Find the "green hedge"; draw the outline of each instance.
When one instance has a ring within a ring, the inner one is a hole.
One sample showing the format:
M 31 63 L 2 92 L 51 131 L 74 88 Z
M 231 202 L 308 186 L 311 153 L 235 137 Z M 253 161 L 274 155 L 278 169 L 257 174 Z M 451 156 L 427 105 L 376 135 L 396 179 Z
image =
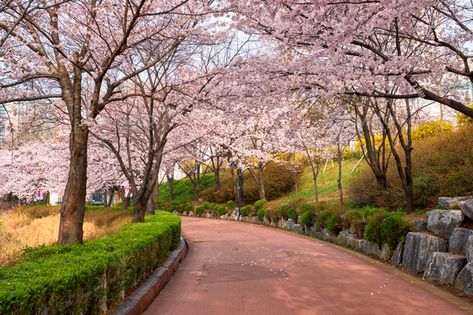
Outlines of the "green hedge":
M 81 245 L 49 246 L 25 251 L 20 262 L 14 265 L 0 268 L 0 314 L 37 314 L 41 313 L 58 314 L 95 314 L 103 312 L 104 305 L 108 308 L 120 302 L 126 292 L 146 278 L 157 266 L 165 261 L 169 252 L 178 246 L 180 239 L 180 217 L 159 211 L 156 216 L 148 217 L 144 223 L 130 224 L 125 225 L 120 232 L 96 240 L 86 241 Z

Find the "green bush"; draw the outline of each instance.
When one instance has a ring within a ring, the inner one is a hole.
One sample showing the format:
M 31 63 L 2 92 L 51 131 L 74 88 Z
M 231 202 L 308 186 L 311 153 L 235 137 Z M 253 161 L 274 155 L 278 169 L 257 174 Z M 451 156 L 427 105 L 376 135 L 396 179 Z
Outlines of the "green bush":
M 279 208 L 279 217 L 282 218 L 286 220 L 288 219 L 287 207 L 284 205 Z
M 264 206 L 267 202 L 265 199 L 261 199 L 263 200 L 259 200 L 254 203 L 254 209 L 257 211 L 263 208 Z
M 226 206 L 229 211 L 233 211 L 235 208 L 235 202 L 233 200 L 229 200 L 228 202 L 227 200 Z
M 243 207 L 240 210 L 240 215 L 242 216 L 246 216 L 251 215 L 249 214 L 253 211 L 253 207 L 251 205 L 247 205 Z
M 257 211 L 257 215 L 258 219 L 262 221 L 263 220 L 265 216 L 267 211 L 265 210 L 267 209 L 262 208 L 258 210 Z
M 165 261 L 169 252 L 178 246 L 180 238 L 180 218 L 171 214 L 159 211 L 156 216 L 146 218 L 145 223 L 127 224 L 117 233 L 108 235 L 99 239 L 86 241 L 81 245 L 49 246 L 26 250 L 18 263 L 14 265 L 0 268 L 0 314 L 41 314 L 46 307 L 50 314 L 100 314 L 100 301 L 105 301 L 108 307 L 115 305 L 122 300 L 122 293 L 127 291 L 145 279 L 157 266 Z M 100 287 L 104 283 L 108 284 L 106 288 Z
M 387 243 L 391 249 L 395 248 L 399 242 L 403 240 L 410 229 L 410 225 L 405 217 L 405 213 L 400 211 L 396 211 L 388 214 L 381 224 L 380 229 L 381 243 Z
M 295 208 L 289 208 L 287 211 L 287 217 L 290 219 L 294 219 L 292 220 L 297 221 L 297 218 L 298 216 Z
M 195 208 L 195 214 L 198 216 L 202 216 L 204 213 L 206 209 L 204 206 L 199 206 Z
M 313 212 L 309 210 L 304 211 L 300 217 L 300 221 L 304 226 L 308 228 L 310 227 L 314 224 L 315 216 Z
M 326 222 L 328 230 L 336 234 L 338 234 L 343 228 L 343 224 L 342 220 L 340 216 L 334 214 L 329 217 Z
M 216 205 L 215 207 L 214 205 L 213 211 L 214 215 L 218 216 L 219 217 L 225 214 L 226 214 L 226 210 L 225 206 L 221 205 Z

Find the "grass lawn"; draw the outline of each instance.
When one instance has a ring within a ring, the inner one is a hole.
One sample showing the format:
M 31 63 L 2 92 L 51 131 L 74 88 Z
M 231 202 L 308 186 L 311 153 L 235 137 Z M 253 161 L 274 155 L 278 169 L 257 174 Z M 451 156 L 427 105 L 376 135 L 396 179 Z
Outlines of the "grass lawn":
M 180 204 L 194 200 L 194 194 L 193 185 L 191 181 L 186 178 L 174 181 L 173 188 L 174 195 L 173 202 L 175 204 Z M 169 191 L 168 190 L 168 186 L 166 182 L 165 182 L 160 185 L 160 193 L 159 202 L 164 203 L 168 202 Z M 202 178 L 201 187 L 201 191 L 214 185 L 215 181 L 214 175 L 207 175 Z
M 338 166 L 336 162 L 328 162 L 326 166 L 323 163 L 318 179 L 318 183 L 319 201 L 338 201 L 338 196 L 337 182 L 338 174 Z M 310 166 L 305 166 L 299 178 L 296 190 L 269 203 L 275 206 L 279 204 L 285 204 L 300 199 L 307 201 L 311 201 L 314 200 L 314 192 L 312 174 Z M 352 170 L 359 161 L 355 159 L 344 160 L 342 164 L 342 184 L 345 200 L 349 202 L 349 197 L 347 189 L 346 189 L 349 182 L 359 170 L 364 162 L 362 161 L 358 167 L 353 171 Z

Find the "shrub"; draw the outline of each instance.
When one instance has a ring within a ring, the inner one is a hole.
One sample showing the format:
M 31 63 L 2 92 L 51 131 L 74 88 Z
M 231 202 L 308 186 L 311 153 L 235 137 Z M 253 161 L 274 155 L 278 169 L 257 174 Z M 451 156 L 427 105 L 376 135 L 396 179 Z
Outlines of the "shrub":
M 345 213 L 345 219 L 350 228 L 355 231 L 357 235 L 362 236 L 366 225 L 366 221 L 362 210 L 358 209 L 354 209 L 356 210 L 350 210 Z
M 287 207 L 284 205 L 279 208 L 279 217 L 284 219 L 287 220 L 288 218 Z
M 380 228 L 381 224 L 387 215 L 387 211 L 385 209 L 367 208 L 363 211 L 366 218 L 367 224 L 365 230 L 365 238 L 369 241 L 378 243 L 380 245 L 382 244 L 381 237 L 381 230 Z
M 226 209 L 225 206 L 221 205 L 215 205 L 213 211 L 214 215 L 218 216 L 219 217 L 225 214 L 226 213 Z
M 287 217 L 290 219 L 294 219 L 292 220 L 297 221 L 297 218 L 298 216 L 295 208 L 289 208 L 287 211 Z
M 242 216 L 247 216 L 252 212 L 253 208 L 251 205 L 247 205 L 243 207 L 240 210 L 241 217 Z
M 206 209 L 206 208 L 202 206 L 199 206 L 195 208 L 195 214 L 198 216 L 202 216 L 204 213 Z
M 226 206 L 229 211 L 233 211 L 235 208 L 235 202 L 233 200 L 229 200 L 228 202 L 227 200 Z
M 313 225 L 315 218 L 315 216 L 313 212 L 309 210 L 304 211 L 300 217 L 300 221 L 304 226 L 309 228 L 309 227 Z
M 265 216 L 267 211 L 265 210 L 267 209 L 262 208 L 258 210 L 257 211 L 257 215 L 258 219 L 262 221 L 263 220 Z
M 336 234 L 338 234 L 343 228 L 343 222 L 340 216 L 333 214 L 327 220 L 327 229 L 332 232 Z
M 403 240 L 410 229 L 410 225 L 405 217 L 405 213 L 400 211 L 396 211 L 388 214 L 381 224 L 380 229 L 381 243 L 387 243 L 391 249 L 395 248 L 399 242 Z
M 0 268 L 0 314 L 39 314 L 47 307 L 49 314 L 100 314 L 100 301 L 105 301 L 107 306 L 115 305 L 122 300 L 122 292 L 129 290 L 143 280 L 160 264 L 167 258 L 169 252 L 178 246 L 180 238 L 180 217 L 163 212 L 158 212 L 157 216 L 147 218 L 145 223 L 128 224 L 117 233 L 98 239 L 85 242 L 81 245 L 49 246 L 25 251 L 20 262 L 12 266 Z M 106 288 L 101 287 L 102 283 L 107 283 Z
M 267 201 L 264 199 L 260 200 L 259 200 L 254 203 L 254 209 L 257 211 L 263 208 L 263 207 L 266 203 Z

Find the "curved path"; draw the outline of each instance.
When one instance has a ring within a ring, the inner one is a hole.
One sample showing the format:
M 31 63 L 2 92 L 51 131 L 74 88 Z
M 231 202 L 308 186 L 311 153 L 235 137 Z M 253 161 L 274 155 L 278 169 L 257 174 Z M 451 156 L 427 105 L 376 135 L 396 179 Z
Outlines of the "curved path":
M 272 228 L 237 222 L 183 217 L 183 233 L 191 246 L 188 256 L 167 286 L 144 314 L 208 315 L 219 314 L 392 314 L 471 314 L 473 309 L 469 304 L 436 288 L 424 281 L 407 275 L 382 263 L 327 243 Z

